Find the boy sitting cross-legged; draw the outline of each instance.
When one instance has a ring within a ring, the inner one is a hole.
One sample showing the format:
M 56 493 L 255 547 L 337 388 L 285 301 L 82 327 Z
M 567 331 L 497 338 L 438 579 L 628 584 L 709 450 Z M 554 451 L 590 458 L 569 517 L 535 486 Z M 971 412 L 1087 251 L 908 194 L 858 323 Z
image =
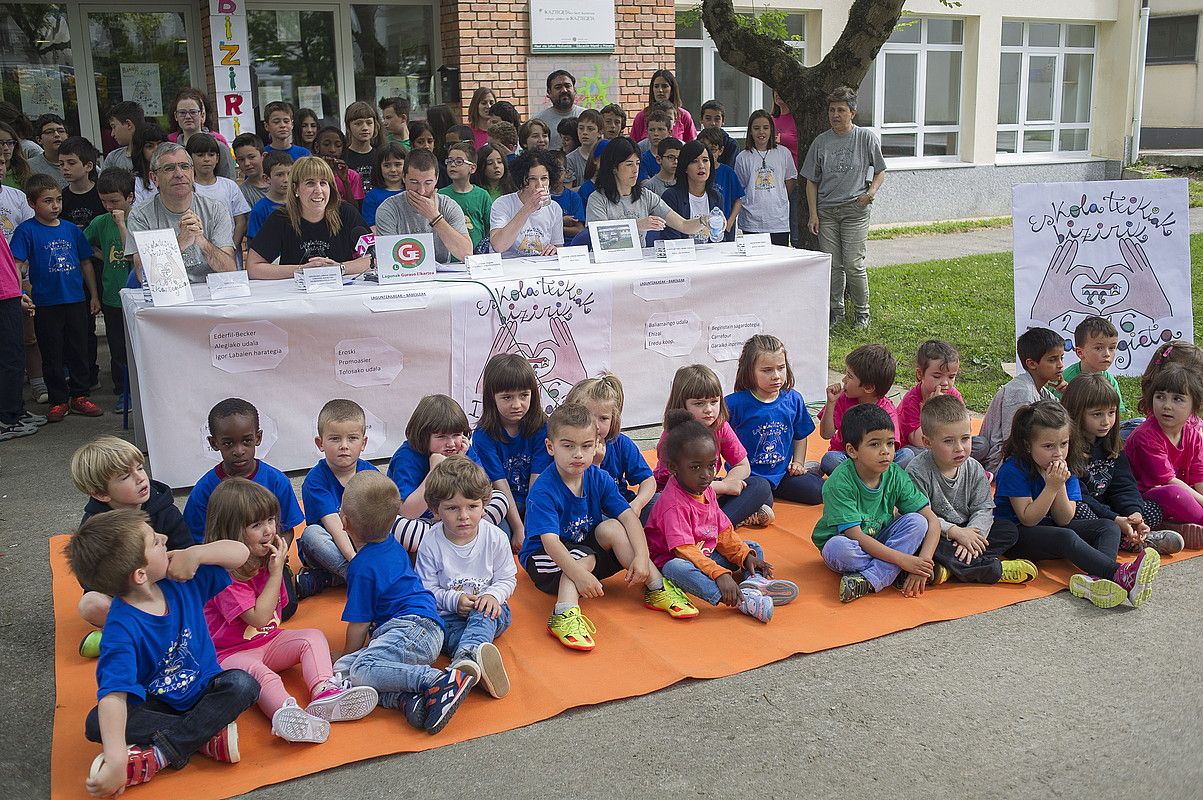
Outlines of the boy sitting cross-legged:
M 919 595 L 934 576 L 933 556 L 940 536 L 940 523 L 929 503 L 902 468 L 894 464 L 895 426 L 889 414 L 878 405 L 863 402 L 848 409 L 841 422 L 841 433 L 848 458 L 836 468 L 823 486 L 824 512 L 811 537 L 829 568 L 842 575 L 839 587 L 840 602 L 848 602 L 889 587 L 902 572 L 908 573 L 900 587 L 905 596 Z
M 334 665 L 335 672 L 348 677 L 352 685 L 369 685 L 379 692 L 379 706 L 403 709 L 410 724 L 431 734 L 441 731 L 477 681 L 473 674 L 453 667 L 443 671 L 430 665 L 440 656 L 444 640 L 444 624 L 431 592 L 426 589 L 411 567 L 408 554 L 391 532 L 400 502 L 399 490 L 388 477 L 376 471 L 362 471 L 346 483 L 340 517 L 357 550 L 347 569 L 347 597 L 342 620 L 348 623 L 344 654 Z
M 415 568 L 425 587 L 433 593 L 446 630 L 443 649 L 451 658 L 452 667 L 476 676 L 489 694 L 500 699 L 508 693 L 510 686 L 501 656 L 493 641 L 510 626 L 511 612 L 507 601 L 515 589 L 517 572 L 507 534 L 483 516 L 494 489 L 483 469 L 463 455 L 450 456 L 432 469 L 425 481 L 425 500 L 438 520 L 419 544 Z
M 155 533 L 143 511 L 124 509 L 99 514 L 85 521 L 67 544 L 66 553 L 71 570 L 81 582 L 113 597 L 97 664 L 98 703 L 85 722 L 85 737 L 103 745 L 103 753 L 94 760 L 85 785 L 92 796 L 107 797 L 149 780 L 166 765 L 182 769 L 195 752 L 229 763 L 240 761 L 236 717 L 258 700 L 258 682 L 243 670 L 220 670 L 203 613 L 203 604 L 231 583 L 226 569 L 238 569 L 250 555 L 246 545 L 228 539 L 168 553 L 165 534 Z
M 600 581 L 625 568 L 628 585 L 643 584 L 645 606 L 684 620 L 699 614 L 684 593 L 664 577 L 651 562 L 643 527 L 620 493 L 613 479 L 593 462 L 598 439 L 596 419 L 584 405 L 566 402 L 554 411 L 548 420 L 546 446 L 555 466 L 541 473 L 528 494 L 525 523 L 526 539 L 518 557 L 539 590 L 558 597 L 548 624 L 549 633 L 570 649 L 589 651 L 595 646 L 593 623 L 580 612 L 580 597 L 595 598 L 604 594 Z

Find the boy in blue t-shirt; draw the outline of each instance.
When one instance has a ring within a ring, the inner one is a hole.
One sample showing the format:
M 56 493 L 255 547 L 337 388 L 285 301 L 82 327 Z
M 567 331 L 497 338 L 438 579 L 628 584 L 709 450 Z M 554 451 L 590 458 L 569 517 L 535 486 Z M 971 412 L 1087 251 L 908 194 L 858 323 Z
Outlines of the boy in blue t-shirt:
M 280 531 L 286 542 L 291 543 L 294 534 L 293 529 L 304 521 L 291 482 L 282 472 L 255 457 L 256 448 L 262 443 L 262 432 L 257 409 L 250 402 L 237 398 L 228 398 L 213 406 L 208 415 L 209 432 L 208 443 L 212 449 L 221 453 L 221 462 L 198 480 L 187 500 L 183 514 L 195 542 L 199 544 L 204 539 L 209 497 L 220 482 L 228 477 L 243 477 L 266 488 L 276 496 L 281 508 Z
M 88 331 L 92 317 L 100 312 L 100 301 L 92 265 L 92 247 L 78 226 L 59 218 L 62 208 L 62 191 L 51 177 L 37 172 L 26 181 L 25 194 L 35 216 L 21 223 L 12 234 L 10 248 L 36 307 L 34 325 L 41 352 L 43 371 L 50 403 L 47 419 L 51 422 L 59 422 L 70 412 L 87 416 L 100 416 L 104 412 L 89 399 Z
M 408 554 L 390 532 L 401 500 L 395 484 L 377 471 L 362 471 L 347 481 L 340 513 L 344 527 L 358 549 L 347 570 L 347 597 L 342 620 L 348 623 L 343 656 L 334 664 L 335 672 L 350 679 L 351 684 L 371 686 L 378 691 L 381 707 L 403 709 L 408 723 L 433 735 L 445 726 L 476 682 L 476 676 L 452 667 L 444 671 L 431 666 L 441 653 L 445 630 L 433 594 L 425 588 L 411 566 Z
M 249 248 L 251 241 L 257 234 L 269 216 L 286 205 L 292 163 L 293 159 L 285 152 L 272 152 L 263 157 L 263 174 L 268 177 L 268 189 L 264 196 L 255 202 L 248 219 L 246 240 Z
M 224 540 L 168 553 L 164 534 L 155 533 L 143 511 L 127 509 L 99 513 L 85 521 L 71 538 L 66 551 L 71 570 L 82 583 L 114 597 L 107 619 L 96 672 L 98 703 L 85 722 L 86 739 L 103 744 L 103 753 L 94 760 L 85 787 L 93 796 L 110 796 L 130 786 L 147 782 L 163 767 L 183 768 L 195 752 L 232 764 L 240 759 L 235 718 L 258 700 L 259 682 L 242 670 L 221 670 L 203 613 L 204 604 L 231 583 L 227 571 L 244 565 L 250 552 L 241 541 Z
M 588 651 L 595 647 L 593 623 L 580 611 L 580 597 L 595 598 L 603 594 L 602 580 L 625 568 L 628 585 L 642 583 L 645 587 L 643 602 L 650 609 L 661 610 L 678 619 L 692 618 L 699 613 L 682 591 L 664 577 L 650 561 L 645 534 L 638 517 L 622 497 L 613 478 L 593 463 L 598 440 L 596 417 L 580 403 L 564 403 L 552 413 L 547 424 L 546 448 L 553 458 L 554 468 L 541 473 L 529 492 L 525 522 L 526 538 L 518 558 L 539 591 L 558 596 L 547 630 L 569 649 Z
M 316 445 L 323 456 L 306 476 L 302 485 L 302 497 L 306 526 L 298 543 L 298 552 L 308 566 L 296 575 L 298 600 L 320 593 L 327 586 L 342 584 L 346 578 L 347 566 L 355 554 L 355 549 L 342 525 L 339 513 L 346 483 L 360 471 L 377 469 L 371 463 L 359 458 L 367 444 L 365 412 L 357 402 L 336 398 L 326 403 L 318 414 Z

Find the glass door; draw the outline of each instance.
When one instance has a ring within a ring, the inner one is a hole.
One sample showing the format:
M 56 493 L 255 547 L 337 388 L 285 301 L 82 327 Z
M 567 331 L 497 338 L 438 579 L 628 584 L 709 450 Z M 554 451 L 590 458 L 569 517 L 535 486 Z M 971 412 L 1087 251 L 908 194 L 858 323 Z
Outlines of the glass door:
M 345 104 L 340 97 L 338 78 L 340 48 L 337 38 L 339 11 L 336 6 L 305 6 L 298 10 L 293 8 L 248 8 L 247 19 L 251 58 L 252 81 L 256 88 L 254 99 L 257 120 L 262 121 L 263 109 L 270 101 L 283 100 L 293 105 L 294 109 L 309 108 L 315 111 L 323 124 L 336 124 L 341 128 L 341 114 Z
M 69 134 L 81 133 L 81 125 L 76 71 L 78 66 L 74 61 L 68 10 L 66 3 L 0 3 L 0 99 L 15 106 L 32 121 L 47 112 L 64 118 Z

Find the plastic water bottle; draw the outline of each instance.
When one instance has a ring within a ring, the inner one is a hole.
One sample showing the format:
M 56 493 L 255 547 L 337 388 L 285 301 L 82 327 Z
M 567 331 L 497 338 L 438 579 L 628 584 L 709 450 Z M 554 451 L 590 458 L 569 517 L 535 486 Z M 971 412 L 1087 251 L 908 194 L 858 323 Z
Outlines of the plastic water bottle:
M 721 210 L 717 207 L 711 207 L 709 218 L 709 240 L 713 243 L 721 242 L 724 237 L 725 218 Z

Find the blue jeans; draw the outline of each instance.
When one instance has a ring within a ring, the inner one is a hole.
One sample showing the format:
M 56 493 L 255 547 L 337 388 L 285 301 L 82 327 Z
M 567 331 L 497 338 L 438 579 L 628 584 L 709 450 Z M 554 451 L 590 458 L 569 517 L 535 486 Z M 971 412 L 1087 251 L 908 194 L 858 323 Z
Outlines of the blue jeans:
M 824 475 L 830 475 L 842 463 L 849 458 L 845 451 L 829 451 L 822 456 L 820 463 L 820 468 Z M 911 447 L 904 447 L 896 451 L 893 462 L 903 469 L 920 451 Z
M 244 670 L 224 670 L 211 679 L 205 691 L 189 710 L 180 711 L 153 697 L 139 703 L 131 697 L 127 701 L 126 739 L 129 744 L 157 746 L 172 768 L 180 769 L 187 764 L 190 757 L 226 726 L 257 701 L 260 690 L 259 682 Z M 90 712 L 85 723 L 85 736 L 89 741 L 102 742 L 97 707 Z
M 773 499 L 773 489 L 767 480 L 759 476 L 751 475 L 745 480 L 746 486 L 739 495 L 718 495 L 718 502 L 720 507 L 734 526 L 738 527 L 749 517 L 759 511 L 762 505 L 772 505 Z
M 381 705 L 390 708 L 399 708 L 402 694 L 421 692 L 433 685 L 442 675 L 442 671 L 430 666 L 439 656 L 443 644 L 444 634 L 439 622 L 415 614 L 392 619 L 376 628 L 367 644 L 358 651 L 344 655 L 334 665 L 334 671 L 348 676 L 353 685 L 368 685 L 378 690 Z
M 1131 433 L 1145 421 L 1145 417 L 1138 417 L 1120 422 L 1120 432 L 1121 440 L 1126 442 Z
M 348 562 L 344 557 L 328 531 L 322 525 L 307 525 L 298 542 L 298 550 L 305 564 L 321 569 L 345 580 L 347 571 Z
M 661 570 L 661 574 L 684 591 L 702 599 L 711 605 L 717 605 L 721 599 L 721 593 L 715 580 L 711 579 L 691 562 L 682 558 L 673 558 L 664 564 Z M 738 573 L 742 569 L 742 565 L 733 564 L 714 551 L 709 557 L 718 565 Z M 763 551 L 760 545 L 753 541 L 744 541 L 759 558 L 763 558 Z
M 477 646 L 486 642 L 492 642 L 508 629 L 512 620 L 511 610 L 507 603 L 502 603 L 501 612 L 497 618 L 493 619 L 473 609 L 466 618 L 456 614 L 441 614 L 445 627 L 445 634 L 442 650 L 454 661 L 461 657 L 469 657 L 470 652 Z
M 860 573 L 869 581 L 877 592 L 891 585 L 900 573 L 900 568 L 895 564 L 870 557 L 857 542 L 847 536 L 837 535 L 828 540 L 822 549 L 822 557 L 830 569 L 841 574 Z M 896 518 L 880 532 L 877 540 L 894 550 L 907 554 L 914 554 L 919 548 L 928 531 L 928 520 L 919 513 L 908 513 Z

